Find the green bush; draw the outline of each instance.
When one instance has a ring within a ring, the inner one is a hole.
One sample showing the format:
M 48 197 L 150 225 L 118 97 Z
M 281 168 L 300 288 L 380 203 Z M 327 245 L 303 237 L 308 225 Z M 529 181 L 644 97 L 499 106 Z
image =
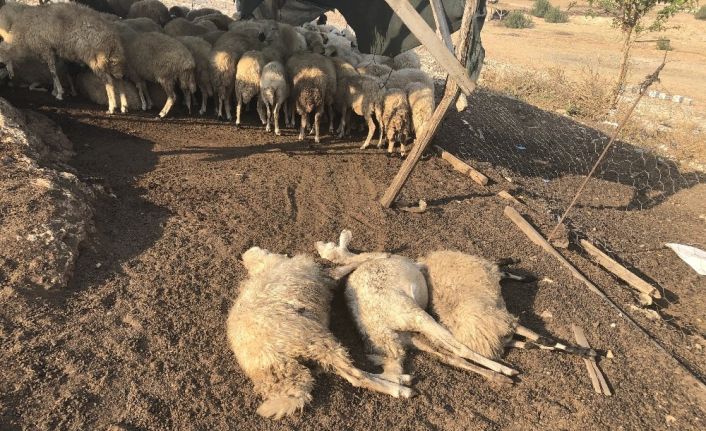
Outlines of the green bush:
M 551 23 L 565 23 L 569 21 L 568 13 L 563 11 L 558 7 L 550 6 L 547 10 L 544 16 L 545 21 Z
M 662 37 L 660 37 L 657 41 L 656 45 L 658 50 L 670 51 L 672 50 L 670 42 L 670 40 L 666 38 Z
M 536 17 L 544 17 L 546 13 L 551 7 L 549 0 L 535 0 L 533 6 L 530 10 L 530 14 Z
M 532 27 L 533 23 L 531 18 L 524 14 L 524 12 L 517 10 L 510 12 L 505 18 L 502 22 L 505 26 L 509 28 L 520 29 Z
M 706 20 L 706 5 L 702 6 L 700 8 L 694 15 L 696 19 L 705 20 Z

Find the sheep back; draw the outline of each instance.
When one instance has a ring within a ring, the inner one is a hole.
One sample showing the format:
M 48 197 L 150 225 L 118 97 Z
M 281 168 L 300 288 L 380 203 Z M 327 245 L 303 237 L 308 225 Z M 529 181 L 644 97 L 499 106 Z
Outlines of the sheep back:
M 287 63 L 287 71 L 292 80 L 292 94 L 299 107 L 306 113 L 310 113 L 315 111 L 317 107 L 321 107 L 333 100 L 333 96 L 335 91 L 335 82 L 336 77 L 333 65 L 329 59 L 319 54 L 309 53 L 300 53 L 292 56 Z M 330 82 L 331 76 L 334 82 L 330 88 Z
M 158 0 L 140 0 L 131 5 L 128 11 L 127 18 L 149 18 L 161 26 L 163 26 L 168 23 L 171 18 L 168 10 L 165 5 Z

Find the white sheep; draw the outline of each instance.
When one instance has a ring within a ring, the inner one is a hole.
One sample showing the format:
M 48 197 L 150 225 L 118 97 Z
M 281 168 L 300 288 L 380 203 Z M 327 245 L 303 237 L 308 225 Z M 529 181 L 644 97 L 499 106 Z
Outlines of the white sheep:
M 418 54 L 413 50 L 409 50 L 396 55 L 393 59 L 393 68 L 396 70 L 410 68 L 417 69 L 421 69 L 421 64 Z
M 559 343 L 547 337 L 543 337 L 518 323 L 518 319 L 507 311 L 500 287 L 501 274 L 497 265 L 480 257 L 455 251 L 444 250 L 432 252 L 418 260 L 424 266 L 430 299 L 430 308 L 438 316 L 441 323 L 461 342 L 472 350 L 491 358 L 499 358 L 507 346 L 522 347 L 536 347 L 553 350 L 557 349 L 586 356 L 595 356 L 595 352 L 589 349 Z M 528 341 L 512 340 L 513 335 L 525 336 Z
M 242 370 L 253 382 L 255 389 L 264 399 L 256 412 L 262 416 L 278 419 L 302 409 L 310 402 L 314 381 L 310 371 L 300 362 L 309 360 L 335 372 L 353 385 L 397 397 L 409 398 L 414 392 L 409 388 L 357 369 L 353 364 L 345 349 L 338 343 L 328 328 L 333 282 L 310 257 L 301 254 L 292 258 L 255 247 L 242 254 L 243 263 L 248 271 L 248 278 L 241 283 L 238 296 L 228 315 L 226 328 L 228 341 Z
M 411 118 L 414 132 L 417 137 L 421 136 L 427 123 L 432 116 L 436 106 L 433 85 L 430 89 L 426 84 L 419 82 L 414 82 L 406 85 L 407 96 L 411 111 Z
M 167 99 L 159 115 L 163 119 L 170 111 L 176 99 L 175 86 L 178 82 L 184 94 L 196 92 L 196 66 L 194 58 L 188 49 L 179 41 L 167 35 L 155 32 L 143 33 L 126 31 L 121 33 L 126 50 L 128 62 L 128 78 L 134 82 L 138 90 L 142 104 L 143 110 L 150 109 L 152 104 L 151 98 L 146 86 L 146 81 L 155 82 L 161 86 L 167 95 Z
M 209 97 L 213 96 L 213 87 L 211 79 L 210 66 L 210 59 L 211 45 L 206 41 L 201 38 L 193 36 L 183 36 L 176 39 L 183 43 L 193 56 L 195 63 L 196 82 L 200 92 L 202 103 L 198 114 L 205 115 L 207 108 L 207 102 Z M 186 93 L 185 98 L 191 98 L 194 94 Z M 190 105 L 189 101 L 186 105 Z
M 165 5 L 158 0 L 139 0 L 131 5 L 128 11 L 127 18 L 149 18 L 161 26 L 163 26 L 169 22 L 171 18 L 168 10 Z
M 313 53 L 320 54 L 325 54 L 325 45 L 323 36 L 319 32 L 315 31 L 308 30 L 300 28 L 297 28 L 297 31 L 304 37 L 306 44 L 308 50 Z
M 341 84 L 345 93 L 343 103 L 340 107 L 342 111 L 341 122 L 339 125 L 339 138 L 345 134 L 349 118 L 348 110 L 355 112 L 358 115 L 363 117 L 368 127 L 368 133 L 364 142 L 361 148 L 367 148 L 370 144 L 376 129 L 374 118 L 381 120 L 383 112 L 383 107 L 382 103 L 383 99 L 384 88 L 380 80 L 374 77 L 362 75 L 354 75 L 349 77 Z M 383 130 L 381 126 L 380 131 L 380 141 L 381 143 Z
M 428 300 L 427 285 L 419 265 L 410 259 L 398 255 L 382 256 L 378 253 L 352 255 L 347 248 L 351 235 L 350 231 L 342 231 L 339 244 L 316 242 L 316 248 L 322 258 L 344 265 L 359 264 L 347 278 L 345 292 L 346 301 L 358 328 L 366 340 L 373 353 L 369 358 L 383 367 L 383 375 L 388 381 L 410 382 L 411 377 L 403 372 L 403 363 L 406 347 L 413 346 L 422 350 L 440 354 L 451 352 L 448 356 L 456 366 L 478 373 L 493 381 L 510 383 L 508 376 L 516 375 L 517 371 L 482 356 L 462 344 L 447 330 L 424 311 Z M 488 368 L 483 368 L 469 363 L 466 359 L 473 361 Z
M 305 132 L 308 127 L 308 115 L 314 112 L 314 122 L 315 142 L 320 143 L 320 119 L 326 107 L 331 111 L 336 87 L 336 76 L 335 69 L 329 58 L 319 54 L 311 53 L 296 53 L 287 62 L 287 72 L 292 82 L 292 96 L 296 111 L 301 117 L 299 140 L 303 140 Z
M 389 77 L 385 81 L 385 85 L 389 88 L 398 88 L 406 90 L 408 85 L 412 83 L 417 82 L 424 84 L 428 88 L 434 89 L 434 82 L 432 78 L 422 70 L 411 68 L 407 68 L 405 69 L 393 70 Z
M 76 85 L 79 94 L 96 104 L 107 107 L 108 101 L 103 84 L 96 75 L 89 71 L 85 71 L 80 73 L 75 77 Z M 139 109 L 141 105 L 139 96 L 136 87 L 130 82 L 123 80 L 119 84 L 127 102 L 128 109 Z
M 53 78 L 46 64 L 37 56 L 25 50 L 13 49 L 7 44 L 0 43 L 0 62 L 4 63 L 7 75 L 13 84 L 21 86 L 28 86 L 29 91 L 45 91 L 49 88 L 52 88 L 52 95 L 56 96 L 53 86 Z M 66 64 L 59 58 L 57 61 L 57 72 L 63 84 L 69 86 L 72 95 L 76 95 L 72 77 L 67 70 Z M 104 98 L 106 96 L 104 85 L 102 89 Z
M 260 81 L 265 61 L 264 55 L 259 51 L 252 50 L 244 53 L 240 58 L 236 67 L 235 85 L 236 107 L 236 127 L 240 126 L 242 105 L 250 103 L 251 100 L 259 94 L 260 88 Z
M 216 115 L 221 119 L 225 109 L 225 116 L 228 120 L 232 120 L 231 107 L 231 96 L 234 91 L 237 64 L 243 54 L 248 51 L 261 49 L 266 38 L 264 34 L 259 32 L 259 38 L 254 38 L 247 35 L 234 31 L 228 31 L 217 40 L 212 49 L 210 55 L 210 59 L 211 77 L 214 89 L 214 93 L 219 97 L 216 103 Z
M 266 64 L 262 70 L 260 82 L 260 98 L 258 101 L 258 108 L 261 112 L 263 104 L 266 109 L 266 130 L 268 133 L 271 129 L 271 121 L 274 121 L 274 131 L 275 135 L 281 135 L 279 124 L 279 116 L 280 110 L 283 106 L 285 113 L 285 119 L 289 118 L 289 111 L 287 101 L 290 92 L 289 85 L 284 65 L 278 61 L 273 61 Z
M 73 3 L 58 3 L 19 9 L 8 33 L 3 37 L 10 50 L 29 51 L 43 60 L 47 65 L 52 76 L 57 100 L 62 100 L 64 91 L 61 81 L 57 72 L 57 58 L 85 64 L 104 82 L 109 103 L 108 113 L 113 113 L 116 106 L 114 82 L 121 79 L 125 72 L 125 53 L 120 36 L 113 24 L 106 21 L 95 11 L 87 7 Z M 123 97 L 121 97 L 121 111 L 125 112 L 127 107 Z

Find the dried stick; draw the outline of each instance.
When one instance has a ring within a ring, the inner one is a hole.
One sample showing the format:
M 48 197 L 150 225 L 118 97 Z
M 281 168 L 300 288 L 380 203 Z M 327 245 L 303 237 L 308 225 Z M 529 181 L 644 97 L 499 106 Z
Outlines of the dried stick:
M 442 159 L 448 162 L 456 170 L 467 176 L 480 185 L 485 186 L 488 182 L 488 178 L 483 174 L 439 146 L 434 144 L 434 147 L 439 153 Z
M 666 64 L 667 51 L 665 51 L 664 57 L 662 62 L 652 74 L 648 75 L 641 85 L 638 96 L 613 134 L 610 140 L 599 156 L 594 165 L 580 186 L 569 205 L 561 216 L 557 224 L 547 237 L 550 242 L 554 235 L 559 228 L 570 211 L 573 208 L 588 182 L 600 164 L 617 137 L 620 133 L 628 121 L 637 105 L 640 101 L 648 88 L 655 82 L 659 80 L 659 74 Z
M 612 394 L 603 375 L 594 358 L 584 358 L 585 363 L 595 392 L 600 394 L 601 393 L 610 397 Z M 579 346 L 589 349 L 591 348 L 585 336 L 583 329 L 575 325 L 572 325 L 572 329 L 574 333 L 575 340 Z
M 498 196 L 504 199 L 512 202 L 519 205 L 522 205 L 522 202 L 521 202 L 506 190 L 502 190 L 496 194 L 498 195 Z
M 582 238 L 580 242 L 585 251 L 590 255 L 604 268 L 622 280 L 635 289 L 658 299 L 662 297 L 657 289 L 634 274 L 614 260 L 590 242 Z
M 621 315 L 636 329 L 641 333 L 660 351 L 668 356 L 678 368 L 694 385 L 706 393 L 706 384 L 697 376 L 679 359 L 669 352 L 666 348 L 608 297 L 596 286 L 592 283 L 559 253 L 555 250 L 549 242 L 537 231 L 512 207 L 506 206 L 504 213 L 507 217 L 511 219 L 530 240 L 541 247 L 550 254 L 555 257 L 578 279 L 582 281 L 591 291 L 606 301 L 607 304 Z

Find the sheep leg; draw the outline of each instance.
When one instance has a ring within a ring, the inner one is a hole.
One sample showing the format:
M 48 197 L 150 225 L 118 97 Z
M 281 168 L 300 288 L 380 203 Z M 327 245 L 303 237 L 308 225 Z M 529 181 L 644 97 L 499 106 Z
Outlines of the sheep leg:
M 339 139 L 343 138 L 345 134 L 346 125 L 347 109 L 347 105 L 346 107 L 344 103 L 342 107 L 341 105 L 341 119 L 339 124 L 338 133 L 338 137 Z
M 54 89 L 56 90 L 55 98 L 58 100 L 63 100 L 63 96 L 64 90 L 58 75 L 56 65 L 56 56 L 52 51 L 46 57 L 46 62 L 53 80 Z
M 243 103 L 242 94 L 238 91 L 236 90 L 236 121 L 235 125 L 237 129 L 240 125 L 241 119 L 241 112 Z
M 274 115 L 273 122 L 274 120 L 274 125 L 275 135 L 279 136 L 281 135 L 280 126 L 279 128 L 280 111 L 282 104 L 281 102 L 277 102 L 275 105 L 273 115 Z M 268 122 L 269 120 L 269 113 L 268 115 Z M 269 110 L 269 105 L 268 108 Z
M 29 85 L 28 90 L 31 91 L 45 92 L 48 90 L 44 88 L 43 89 L 42 84 L 41 84 L 37 82 L 34 82 Z M 55 93 L 53 89 L 52 91 L 52 95 L 55 96 Z
M 329 120 L 330 120 L 329 125 L 329 132 L 332 136 L 333 135 L 335 130 L 334 121 L 334 113 L 333 104 L 331 103 L 332 104 L 328 104 L 328 108 Z
M 208 95 L 208 91 L 205 87 L 201 87 L 200 90 L 202 98 L 201 107 L 199 111 L 199 115 L 203 116 L 206 112 L 207 111 Z
M 69 86 L 70 95 L 74 97 L 78 96 L 73 77 L 68 73 L 64 73 Z
M 312 398 L 310 394 L 313 388 L 314 380 L 309 369 L 294 360 L 289 359 L 278 363 L 276 367 L 260 370 L 253 374 L 258 377 L 252 379 L 257 392 L 263 396 L 263 401 L 256 411 L 261 416 L 271 418 L 276 420 L 302 409 Z
M 229 122 L 230 121 L 232 120 L 231 99 L 231 95 L 229 90 L 225 95 L 224 107 L 225 111 L 226 118 Z
M 107 113 L 112 114 L 114 113 L 116 105 L 115 95 L 114 80 L 108 75 L 105 79 L 105 87 L 108 100 L 108 109 Z
M 272 127 L 271 125 L 272 115 L 272 111 L 269 103 L 265 103 L 266 112 L 266 116 L 265 127 L 266 132 L 270 132 Z
M 519 373 L 515 370 L 503 365 L 474 352 L 454 338 L 452 334 L 438 323 L 434 319 L 421 309 L 413 309 L 414 315 L 409 325 L 410 327 L 403 330 L 414 332 L 418 332 L 425 336 L 431 341 L 446 349 L 456 355 L 474 362 L 495 371 L 508 376 L 513 376 Z
M 297 105 L 297 111 L 301 118 L 300 128 L 300 132 L 298 138 L 299 141 L 303 141 L 305 136 L 305 131 L 308 125 L 308 116 L 309 115 L 304 112 Z
M 167 95 L 167 99 L 164 106 L 160 112 L 158 117 L 163 118 L 167 116 L 175 102 L 176 98 L 176 94 L 174 88 L 174 82 L 162 82 L 161 84 L 164 90 Z
M 143 89 L 147 102 L 147 109 L 152 109 L 154 105 L 153 101 L 150 94 L 147 84 L 145 81 L 141 81 L 142 87 L 143 85 Z
M 129 108 L 127 99 L 126 90 L 125 91 L 126 82 L 122 79 L 118 81 L 118 85 L 117 85 L 119 96 L 120 101 L 121 113 L 127 113 Z
M 362 146 L 361 145 L 361 149 L 365 149 L 369 146 L 373 136 L 376 129 L 375 123 L 372 118 L 372 117 L 369 113 L 365 115 L 365 119 L 368 125 L 368 134 L 366 140 Z
M 216 114 L 218 119 L 221 119 L 223 114 L 223 106 L 225 101 L 225 97 L 219 90 L 218 100 L 216 104 Z
M 314 116 L 314 123 L 315 139 L 315 143 L 320 143 L 320 123 L 324 108 L 323 106 L 320 106 L 317 110 Z
M 141 103 L 141 107 L 142 111 L 146 111 L 148 109 L 147 107 L 147 103 L 145 95 L 145 90 L 143 86 L 144 82 L 135 82 L 136 86 Z
M 594 357 L 597 355 L 594 350 L 572 345 L 566 345 L 548 337 L 541 336 L 528 328 L 518 324 L 515 330 L 515 334 L 526 338 L 538 347 L 547 350 L 561 350 L 565 352 L 579 355 L 585 357 Z
M 387 150 L 388 154 L 392 154 L 394 151 L 395 141 L 394 136 L 392 140 L 391 138 L 388 143 L 388 148 Z M 381 137 L 381 142 L 382 140 L 382 135 Z
M 183 92 L 184 98 L 184 104 L 187 109 L 188 113 L 191 114 L 192 96 L 192 95 L 189 91 L 185 91 Z
M 270 107 L 267 102 L 263 101 L 262 97 L 258 97 L 256 106 L 258 115 L 262 125 L 269 125 L 269 118 L 270 114 L 269 111 Z M 266 131 L 270 132 L 270 128 L 266 127 Z M 266 111 L 267 108 L 267 113 Z
M 290 125 L 288 118 L 290 114 L 291 108 L 288 102 L 285 100 L 285 101 L 280 103 L 283 107 L 285 120 L 285 127 L 290 127 L 294 124 Z
M 471 363 L 462 358 L 452 354 L 447 351 L 441 350 L 430 344 L 425 338 L 418 335 L 414 335 L 410 338 L 410 342 L 413 347 L 423 352 L 436 356 L 439 361 L 448 365 L 464 370 L 476 373 L 491 381 L 498 383 L 508 383 L 512 385 L 513 381 L 507 377 Z

